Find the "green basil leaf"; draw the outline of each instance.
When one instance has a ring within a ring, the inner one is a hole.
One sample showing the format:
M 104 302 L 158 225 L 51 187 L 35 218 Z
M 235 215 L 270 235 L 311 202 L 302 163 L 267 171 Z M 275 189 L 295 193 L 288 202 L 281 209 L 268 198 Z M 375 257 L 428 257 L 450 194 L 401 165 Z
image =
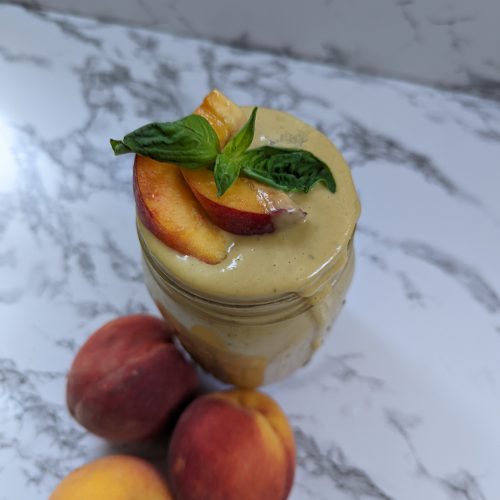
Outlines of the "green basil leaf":
M 258 148 L 246 151 L 241 158 L 242 171 L 246 176 L 284 191 L 296 191 L 307 192 L 318 182 L 323 182 L 333 194 L 336 190 L 336 184 L 333 176 L 327 165 L 311 153 L 303 150 L 280 148 L 268 146 Z
M 229 155 L 221 154 L 217 156 L 214 169 L 214 177 L 217 189 L 217 196 L 219 197 L 223 195 L 229 187 L 233 184 L 240 174 L 241 164 L 238 160 L 238 157 L 233 157 Z
M 171 162 L 186 168 L 197 168 L 213 164 L 220 150 L 218 138 L 214 130 L 206 119 L 197 115 L 190 115 L 182 119 L 174 122 L 160 123 L 152 123 L 139 128 L 125 136 L 122 141 L 111 140 L 111 145 L 116 155 L 132 152 L 145 156 L 161 162 Z
M 217 156 L 214 168 L 214 176 L 217 189 L 217 197 L 222 196 L 226 191 L 235 181 L 239 176 L 241 168 L 241 157 L 250 145 L 253 139 L 255 127 L 255 123 L 257 108 L 254 108 L 248 120 L 245 124 L 226 145 L 222 153 Z
M 248 148 L 252 142 L 254 136 L 257 107 L 255 107 L 252 112 L 247 122 L 243 126 L 226 145 L 223 152 L 224 155 L 236 155 L 244 153 Z

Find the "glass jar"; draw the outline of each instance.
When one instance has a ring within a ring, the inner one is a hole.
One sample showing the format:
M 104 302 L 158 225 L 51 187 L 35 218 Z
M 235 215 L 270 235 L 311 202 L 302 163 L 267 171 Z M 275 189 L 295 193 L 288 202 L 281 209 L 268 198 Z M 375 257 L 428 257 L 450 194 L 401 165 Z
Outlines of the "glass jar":
M 252 301 L 222 297 L 207 296 L 179 281 L 152 253 L 139 229 L 138 234 L 142 249 L 146 285 L 161 313 L 176 329 L 179 341 L 196 362 L 219 379 L 239 387 L 253 388 L 280 380 L 308 362 L 323 341 L 342 305 L 354 272 L 354 256 L 352 239 L 343 251 L 319 273 L 310 278 L 304 295 L 304 290 Z

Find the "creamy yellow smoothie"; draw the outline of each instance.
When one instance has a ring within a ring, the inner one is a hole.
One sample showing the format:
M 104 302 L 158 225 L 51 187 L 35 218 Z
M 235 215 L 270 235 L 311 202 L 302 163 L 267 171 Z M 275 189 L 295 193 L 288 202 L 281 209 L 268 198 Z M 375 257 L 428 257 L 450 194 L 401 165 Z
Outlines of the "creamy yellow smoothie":
M 352 239 L 360 211 L 360 205 L 352 180 L 350 170 L 338 150 L 323 134 L 288 113 L 259 107 L 252 148 L 267 145 L 298 148 L 310 151 L 330 167 L 336 182 L 336 193 L 331 193 L 323 184 L 318 184 L 308 193 L 289 193 L 290 197 L 307 213 L 306 221 L 266 234 L 253 236 L 228 234 L 228 239 L 233 242 L 226 260 L 214 265 L 205 263 L 194 257 L 182 255 L 163 244 L 138 220 L 138 234 L 143 250 L 146 283 L 161 312 L 176 325 L 180 342 L 197 362 L 223 381 L 242 387 L 255 387 L 279 380 L 306 363 L 322 342 L 341 306 L 352 278 L 354 263 Z M 252 108 L 243 108 L 247 117 Z

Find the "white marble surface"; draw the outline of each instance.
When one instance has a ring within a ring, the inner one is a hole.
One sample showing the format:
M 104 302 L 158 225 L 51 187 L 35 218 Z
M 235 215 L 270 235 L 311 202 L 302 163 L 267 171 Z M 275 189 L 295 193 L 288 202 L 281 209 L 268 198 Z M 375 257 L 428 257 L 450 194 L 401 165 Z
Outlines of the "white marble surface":
M 218 41 L 253 49 L 258 48 L 320 61 L 380 75 L 461 88 L 485 96 L 500 98 L 500 2 L 493 0 L 312 0 L 251 0 L 120 0 L 119 9 L 115 0 L 88 0 L 84 2 L 69 2 L 65 0 L 14 0 L 18 3 L 151 28 L 158 31 Z
M 122 313 L 155 310 L 142 281 L 134 223 L 130 158 L 113 158 L 107 140 L 155 118 L 167 120 L 187 114 L 212 87 L 218 87 L 238 102 L 282 108 L 321 128 L 337 143 L 351 165 L 364 208 L 357 237 L 357 271 L 347 304 L 331 336 L 308 367 L 266 390 L 281 403 L 294 425 L 298 447 L 298 466 L 292 500 L 498 500 L 500 496 L 500 263 L 500 105 L 495 102 L 415 85 L 362 76 L 336 68 L 225 48 L 206 43 L 51 14 L 41 14 L 0 5 L 0 373 L 0 500 L 43 500 L 66 472 L 111 448 L 103 441 L 87 434 L 68 415 L 64 401 L 65 376 L 76 350 L 96 327 Z M 162 462 L 166 450 L 160 445 L 132 450 Z

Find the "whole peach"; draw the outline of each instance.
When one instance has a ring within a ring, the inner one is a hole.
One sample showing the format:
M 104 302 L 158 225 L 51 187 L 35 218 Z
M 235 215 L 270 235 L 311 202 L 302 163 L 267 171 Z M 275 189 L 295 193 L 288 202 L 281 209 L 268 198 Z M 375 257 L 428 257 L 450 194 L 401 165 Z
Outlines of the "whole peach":
M 115 319 L 104 325 L 91 336 L 79 351 L 70 369 L 67 386 L 67 403 L 70 412 L 79 423 L 91 432 L 113 441 L 124 442 L 142 440 L 151 436 L 163 428 L 168 421 L 193 394 L 198 384 L 196 371 L 182 356 L 172 342 L 172 332 L 168 324 L 157 318 L 146 315 L 132 315 Z
M 112 455 L 91 462 L 73 471 L 61 481 L 48 500 L 173 500 L 165 482 L 153 466 L 144 460 L 135 457 L 123 455 Z
M 202 396 L 190 404 L 179 420 L 173 434 L 168 456 L 168 470 L 171 487 L 176 500 L 286 500 L 292 486 L 295 468 L 295 445 L 292 431 L 286 417 L 280 408 L 270 397 L 253 390 L 234 390 Z

